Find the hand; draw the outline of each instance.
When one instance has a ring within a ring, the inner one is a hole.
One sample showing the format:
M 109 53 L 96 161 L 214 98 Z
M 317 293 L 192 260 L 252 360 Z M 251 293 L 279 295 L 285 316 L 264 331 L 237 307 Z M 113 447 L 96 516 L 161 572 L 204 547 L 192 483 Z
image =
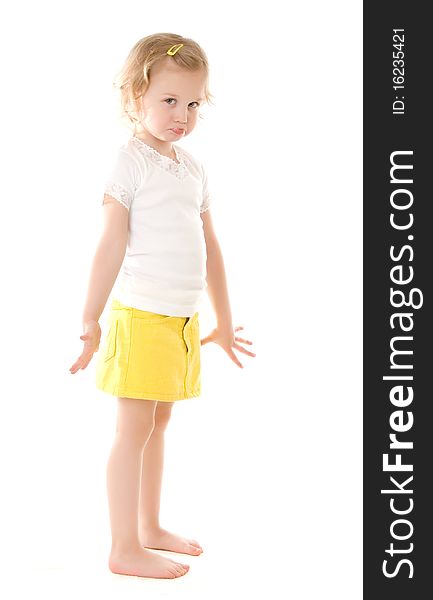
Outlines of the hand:
M 84 325 L 84 334 L 79 338 L 84 341 L 84 347 L 80 356 L 70 369 L 71 374 L 75 373 L 80 369 L 85 369 L 91 360 L 94 353 L 98 350 L 101 336 L 101 329 L 99 323 L 96 321 L 87 321 Z
M 231 326 L 221 326 L 216 328 L 206 337 L 201 340 L 201 346 L 209 342 L 214 342 L 221 346 L 227 353 L 232 360 L 241 368 L 243 368 L 243 366 L 238 359 L 232 349 L 232 347 L 247 355 L 254 357 L 257 355 L 251 352 L 241 346 L 236 342 L 240 342 L 251 345 L 251 341 L 235 336 L 234 332 L 245 328 L 242 326 L 238 326 L 234 328 Z

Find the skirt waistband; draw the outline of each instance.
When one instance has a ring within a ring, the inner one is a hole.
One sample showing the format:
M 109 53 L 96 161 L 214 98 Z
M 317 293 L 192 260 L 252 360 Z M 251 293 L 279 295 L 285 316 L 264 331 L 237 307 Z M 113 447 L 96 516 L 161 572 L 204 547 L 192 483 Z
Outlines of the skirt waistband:
M 131 311 L 133 317 L 157 321 L 162 318 L 169 320 L 175 319 L 183 322 L 183 324 L 190 324 L 194 323 L 198 321 L 198 312 L 195 312 L 192 317 L 181 317 L 161 314 L 149 311 L 146 311 L 125 305 L 116 299 L 112 299 L 111 310 L 124 310 Z

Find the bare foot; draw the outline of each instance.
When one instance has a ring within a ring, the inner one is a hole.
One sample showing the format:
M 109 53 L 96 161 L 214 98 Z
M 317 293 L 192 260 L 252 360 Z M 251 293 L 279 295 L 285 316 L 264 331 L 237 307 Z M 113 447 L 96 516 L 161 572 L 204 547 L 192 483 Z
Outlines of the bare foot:
M 127 575 L 132 575 L 141 577 L 164 578 L 175 578 L 186 574 L 189 569 L 189 565 L 179 563 L 143 548 L 132 549 L 124 552 L 111 552 L 109 559 L 109 568 L 113 573 Z
M 165 550 L 192 555 L 199 555 L 204 551 L 196 540 L 188 539 L 174 534 L 162 528 L 157 530 L 150 530 L 142 533 L 140 537 L 140 541 L 143 547 L 162 550 Z

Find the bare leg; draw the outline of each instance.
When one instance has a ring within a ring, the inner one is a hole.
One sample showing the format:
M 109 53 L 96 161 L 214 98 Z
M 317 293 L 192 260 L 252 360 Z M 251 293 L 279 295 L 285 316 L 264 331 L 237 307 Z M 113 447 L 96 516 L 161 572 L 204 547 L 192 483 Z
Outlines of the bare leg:
M 187 572 L 188 567 L 143 548 L 139 542 L 137 525 L 141 464 L 143 450 L 153 430 L 156 401 L 127 398 L 118 398 L 118 410 L 116 436 L 107 466 L 107 486 L 112 537 L 112 545 L 109 560 L 109 569 L 115 573 L 160 578 L 172 578 L 180 576 Z
M 203 550 L 197 541 L 172 534 L 160 526 L 159 518 L 164 456 L 164 443 L 165 431 L 170 419 L 173 403 L 159 401 L 155 411 L 155 425 L 143 452 L 139 507 L 138 516 L 138 533 L 142 546 L 149 548 L 166 550 L 195 555 L 201 554 Z

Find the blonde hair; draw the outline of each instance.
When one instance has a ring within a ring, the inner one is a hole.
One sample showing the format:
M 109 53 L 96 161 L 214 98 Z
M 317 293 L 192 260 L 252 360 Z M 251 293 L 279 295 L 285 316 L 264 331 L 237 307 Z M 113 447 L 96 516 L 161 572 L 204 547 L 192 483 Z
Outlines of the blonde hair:
M 191 71 L 203 69 L 205 76 L 205 84 L 204 99 L 209 104 L 214 104 L 213 100 L 214 96 L 209 90 L 209 69 L 208 62 L 205 52 L 194 40 L 172 33 L 157 33 L 142 38 L 133 46 L 122 68 L 115 78 L 113 85 L 120 95 L 120 118 L 129 120 L 128 125 L 134 124 L 134 129 L 140 121 L 138 117 L 140 110 L 140 98 L 146 91 L 150 83 L 151 68 L 162 59 L 168 58 L 167 52 L 174 44 L 183 44 L 179 51 L 170 57 L 179 67 Z

